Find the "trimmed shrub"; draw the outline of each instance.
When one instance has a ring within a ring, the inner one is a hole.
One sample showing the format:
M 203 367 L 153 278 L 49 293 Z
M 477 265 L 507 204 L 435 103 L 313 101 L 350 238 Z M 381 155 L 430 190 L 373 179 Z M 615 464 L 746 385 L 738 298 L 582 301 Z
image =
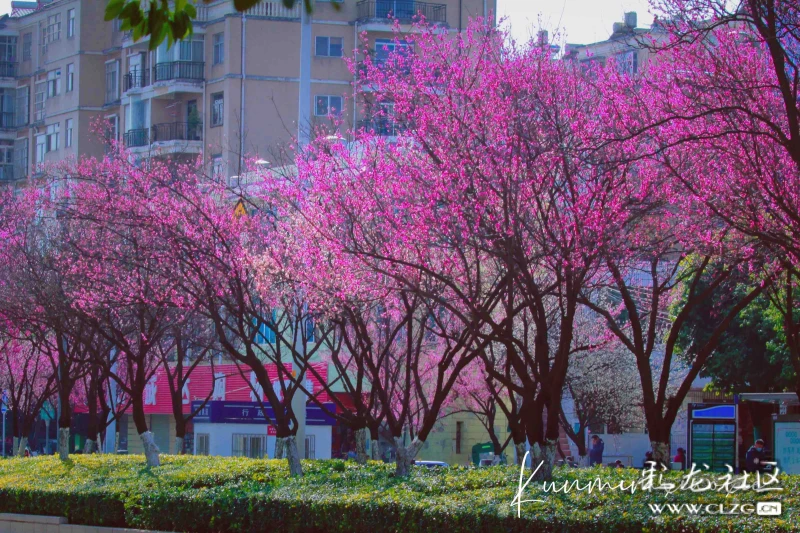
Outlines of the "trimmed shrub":
M 70 523 L 190 532 L 385 532 L 638 532 L 800 532 L 798 508 L 800 476 L 781 476 L 782 492 L 724 494 L 680 492 L 669 495 L 659 492 L 543 492 L 541 484 L 527 486 L 523 499 L 544 499 L 543 503 L 522 503 L 521 519 L 512 503 L 519 483 L 519 470 L 514 467 L 418 469 L 407 479 L 393 477 L 394 466 L 374 462 L 364 466 L 342 461 L 304 461 L 304 478 L 290 478 L 284 461 L 213 457 L 163 456 L 162 468 L 145 469 L 143 456 L 78 456 L 63 464 L 55 456 L 0 461 L 0 512 L 67 516 Z M 648 503 L 752 503 L 758 501 L 782 501 L 783 511 L 781 517 L 697 515 L 654 515 Z M 555 480 L 559 486 L 576 480 L 584 485 L 598 477 L 612 484 L 640 479 L 639 470 L 594 468 L 581 470 L 556 469 Z M 678 481 L 681 473 L 666 473 L 665 480 Z

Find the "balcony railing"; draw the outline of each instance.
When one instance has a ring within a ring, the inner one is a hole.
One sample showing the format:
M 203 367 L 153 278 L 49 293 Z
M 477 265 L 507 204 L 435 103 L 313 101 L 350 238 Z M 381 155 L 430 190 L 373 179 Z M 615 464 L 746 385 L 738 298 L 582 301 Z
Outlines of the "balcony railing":
M 366 131 L 382 136 L 397 136 L 404 130 L 403 126 L 392 119 L 388 117 L 373 117 L 375 118 L 363 120 L 359 122 L 359 129 L 363 129 Z
M 202 81 L 204 78 L 204 62 L 182 61 L 159 63 L 155 65 L 155 77 L 154 81 L 181 80 L 193 80 Z
M 149 85 L 149 72 L 146 70 L 142 71 L 134 70 L 125 74 L 123 84 L 124 82 L 124 91 L 128 91 L 132 89 L 145 87 Z
M 446 23 L 446 5 L 406 0 L 363 0 L 357 3 L 358 13 L 358 20 L 361 22 L 369 20 L 384 20 L 390 23 L 390 17 L 402 23 L 408 23 L 418 20 L 419 16 L 424 17 L 426 23 Z
M 17 76 L 17 68 L 18 64 L 16 62 L 0 61 L 0 77 L 4 78 L 8 77 L 12 78 Z
M 132 148 L 146 146 L 149 144 L 149 130 L 145 128 L 141 129 L 136 129 L 130 130 L 123 135 L 123 141 L 126 146 Z
M 198 121 L 180 122 L 156 124 L 152 126 L 151 142 L 176 141 L 201 141 L 202 137 L 202 122 Z
M 14 129 L 17 127 L 15 113 L 11 112 L 2 112 L 0 115 L 0 129 Z

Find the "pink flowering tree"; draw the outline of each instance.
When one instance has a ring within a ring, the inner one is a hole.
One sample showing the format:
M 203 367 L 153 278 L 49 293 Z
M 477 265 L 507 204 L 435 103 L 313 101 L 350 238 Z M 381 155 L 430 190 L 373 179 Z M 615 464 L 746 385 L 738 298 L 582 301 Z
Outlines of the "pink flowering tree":
M 413 40 L 414 54 L 394 54 L 388 61 L 373 65 L 367 57 L 359 86 L 365 113 L 373 113 L 376 121 L 391 122 L 400 133 L 397 142 L 388 142 L 378 127 L 357 131 L 354 148 L 318 143 L 311 157 L 301 157 L 298 163 L 301 188 L 307 196 L 306 215 L 314 229 L 402 288 L 438 302 L 480 343 L 502 343 L 519 382 L 510 381 L 501 370 L 487 369 L 491 376 L 519 395 L 526 434 L 536 460 L 545 462 L 540 475 L 548 478 L 555 456 L 561 395 L 573 345 L 573 332 L 580 290 L 600 266 L 601 254 L 615 249 L 629 221 L 647 208 L 651 184 L 623 163 L 619 147 L 602 141 L 603 123 L 596 84 L 566 63 L 551 61 L 548 53 L 535 46 L 519 49 L 506 44 L 502 34 L 475 24 L 462 35 L 446 37 L 428 29 L 407 39 Z M 512 326 L 515 317 L 527 312 L 529 338 L 519 337 Z

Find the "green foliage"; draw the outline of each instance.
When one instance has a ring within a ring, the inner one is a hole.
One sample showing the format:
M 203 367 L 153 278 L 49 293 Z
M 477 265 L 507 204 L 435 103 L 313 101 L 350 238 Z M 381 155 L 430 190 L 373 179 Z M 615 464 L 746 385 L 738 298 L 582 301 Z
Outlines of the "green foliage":
M 736 316 L 724 333 L 717 348 L 704 367 L 701 376 L 712 378 L 711 388 L 725 393 L 742 392 L 780 392 L 793 389 L 794 375 L 782 325 L 782 318 L 766 294 L 762 294 Z M 714 292 L 712 297 L 705 300 L 695 307 L 681 331 L 676 346 L 676 351 L 690 361 L 693 355 L 692 348 L 706 342 L 721 319 L 751 288 L 751 281 L 746 274 L 737 272 L 721 284 Z M 698 293 L 707 287 L 706 280 L 702 277 L 698 287 Z
M 78 456 L 66 464 L 53 457 L 6 460 L 0 467 L 0 511 L 65 516 L 73 523 L 191 532 L 421 532 L 426 531 L 473 532 L 692 532 L 728 531 L 745 532 L 797 532 L 800 477 L 783 477 L 781 495 L 748 493 L 729 497 L 712 493 L 679 492 L 671 496 L 647 492 L 542 493 L 541 484 L 528 486 L 523 499 L 544 499 L 545 503 L 523 503 L 521 520 L 516 515 L 516 507 L 511 506 L 519 479 L 517 467 L 419 469 L 406 479 L 393 477 L 394 465 L 372 462 L 365 466 L 338 460 L 304 462 L 305 477 L 290 478 L 285 461 L 214 457 L 162 456 L 162 468 L 144 469 L 142 456 Z M 782 500 L 784 512 L 780 518 L 735 516 L 653 517 L 647 503 L 696 503 L 745 502 Z M 598 477 L 610 483 L 640 478 L 639 470 L 595 469 L 556 469 L 556 482 L 579 480 L 583 485 Z
M 139 0 L 109 0 L 105 10 L 105 21 L 117 19 L 121 20 L 120 30 L 125 31 L 131 31 L 134 42 L 150 35 L 149 48 L 154 51 L 166 38 L 171 47 L 174 42 L 191 36 L 193 28 L 193 21 L 197 16 L 196 0 L 175 0 L 172 6 L 165 0 L 150 0 L 149 4 L 146 9 L 142 9 L 143 2 Z M 232 0 L 235 9 L 239 12 L 243 12 L 257 5 L 262 0 Z M 301 2 L 301 0 L 281 0 L 284 6 L 290 8 Z M 302 0 L 304 7 L 309 14 L 312 10 L 313 4 L 312 0 Z M 340 9 L 339 3 L 332 3 L 334 9 Z M 207 4 L 211 1 L 202 0 Z

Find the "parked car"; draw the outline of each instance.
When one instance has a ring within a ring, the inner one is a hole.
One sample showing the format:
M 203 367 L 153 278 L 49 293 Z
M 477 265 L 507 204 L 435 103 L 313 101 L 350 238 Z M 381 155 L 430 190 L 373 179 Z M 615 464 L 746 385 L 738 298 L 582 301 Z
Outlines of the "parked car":
M 441 461 L 421 461 L 417 460 L 414 464 L 417 466 L 420 466 L 430 468 L 444 468 L 449 467 L 449 464 Z

